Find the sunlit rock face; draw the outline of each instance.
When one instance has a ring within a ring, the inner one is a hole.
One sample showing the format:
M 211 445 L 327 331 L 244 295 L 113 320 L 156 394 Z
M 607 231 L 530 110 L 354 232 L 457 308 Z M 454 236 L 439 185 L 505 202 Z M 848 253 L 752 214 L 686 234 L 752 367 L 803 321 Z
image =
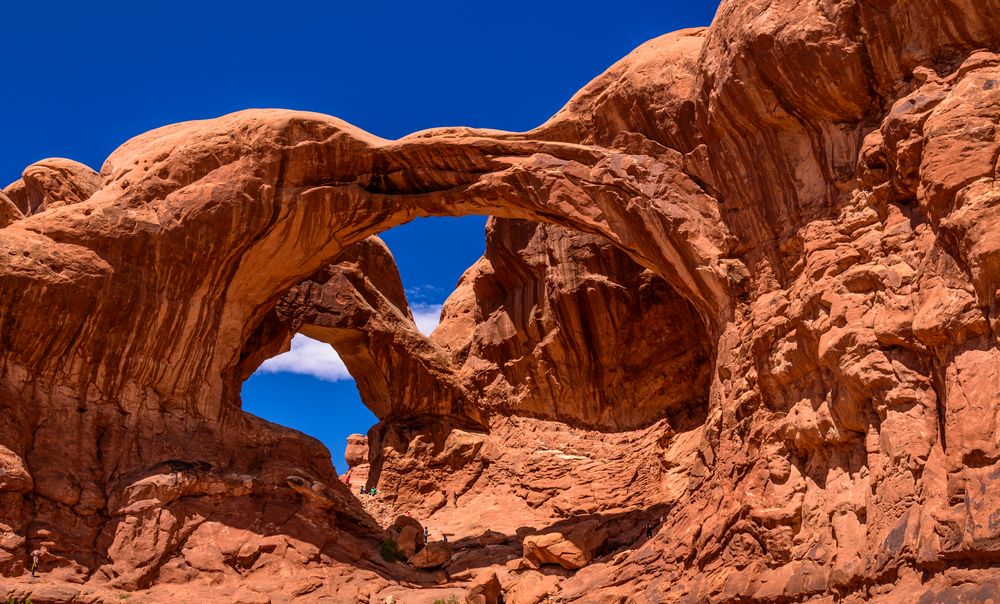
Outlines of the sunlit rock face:
M 123 589 L 152 602 L 214 597 L 229 601 L 348 601 L 461 595 L 482 570 L 494 572 L 511 599 L 606 602 L 988 601 L 1000 591 L 997 489 L 1000 484 L 1000 345 L 995 328 L 1000 307 L 1000 165 L 1000 6 L 996 1 L 762 2 L 724 2 L 711 28 L 671 33 L 641 46 L 586 87 L 547 123 L 528 133 L 442 128 L 387 142 L 325 115 L 265 109 L 161 128 L 125 143 L 96 174 L 63 159 L 38 162 L 0 196 L 0 569 L 7 593 L 52 602 L 115 600 Z M 336 345 L 381 421 L 369 434 L 370 485 L 380 494 L 359 498 L 336 476 L 325 448 L 309 438 L 242 412 L 238 386 L 261 361 L 281 350 L 297 330 Z M 418 216 L 493 213 L 487 253 L 464 277 L 431 339 L 416 330 L 385 247 L 369 236 Z M 404 511 L 451 544 L 428 571 L 382 559 L 383 528 Z M 37 549 L 43 578 L 30 583 L 24 572 Z
M 71 160 L 59 158 L 50 158 L 35 163 L 25 168 L 20 179 L 4 188 L 3 192 L 16 206 L 22 215 L 28 215 L 63 206 L 77 203 L 87 200 L 101 185 L 100 176 L 89 167 Z

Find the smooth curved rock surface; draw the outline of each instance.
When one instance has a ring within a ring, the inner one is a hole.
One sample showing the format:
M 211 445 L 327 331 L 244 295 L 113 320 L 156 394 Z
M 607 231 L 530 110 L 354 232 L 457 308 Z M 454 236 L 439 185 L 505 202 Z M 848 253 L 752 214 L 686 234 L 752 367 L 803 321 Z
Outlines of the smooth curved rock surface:
M 72 160 L 61 158 L 49 158 L 35 163 L 25 168 L 20 179 L 7 186 L 3 191 L 25 216 L 64 206 L 79 203 L 88 199 L 101 185 L 101 178 L 94 170 L 83 164 Z

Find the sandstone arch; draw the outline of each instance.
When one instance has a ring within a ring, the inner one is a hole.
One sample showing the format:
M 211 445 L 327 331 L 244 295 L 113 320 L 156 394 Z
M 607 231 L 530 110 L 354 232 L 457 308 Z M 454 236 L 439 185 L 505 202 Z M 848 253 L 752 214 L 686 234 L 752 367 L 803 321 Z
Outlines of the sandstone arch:
M 419 215 L 485 213 L 558 222 L 606 237 L 667 281 L 695 306 L 708 328 L 717 338 L 732 307 L 733 284 L 746 278 L 739 261 L 724 258 L 730 242 L 714 201 L 687 173 L 683 155 L 641 135 L 582 143 L 562 142 L 594 103 L 588 90 L 573 110 L 561 113 L 535 135 L 449 129 L 420 133 L 395 142 L 381 140 L 328 116 L 280 111 L 249 111 L 214 120 L 169 126 L 129 141 L 109 158 L 101 170 L 101 186 L 88 200 L 20 220 L 6 229 L 3 244 L 20 265 L 6 275 L 4 293 L 11 302 L 11 315 L 44 303 L 58 319 L 56 325 L 8 329 L 7 359 L 39 380 L 63 381 L 59 373 L 91 389 L 81 397 L 147 399 L 212 418 L 222 416 L 224 401 L 235 400 L 241 350 L 267 313 L 290 288 L 329 262 L 353 242 Z M 663 36 L 654 48 L 669 72 L 683 75 L 658 95 L 678 99 L 668 113 L 681 111 L 681 100 L 689 91 L 701 30 Z M 124 348 L 115 342 L 123 312 L 146 329 L 128 336 Z M 47 272 L 60 275 L 55 279 L 26 277 Z
M 419 330 L 414 322 L 395 263 L 390 251 L 379 238 L 371 237 L 349 247 L 332 263 L 291 289 L 265 317 L 245 344 L 235 378 L 239 381 L 230 387 L 235 390 L 266 359 L 286 350 L 293 334 L 297 332 L 330 345 L 338 352 L 358 386 L 362 402 L 381 420 L 417 414 L 446 415 L 474 414 L 467 419 L 480 416 L 475 408 L 466 406 L 466 394 L 445 351 Z
M 432 337 L 424 336 L 414 325 L 392 255 L 375 236 L 350 247 L 335 261 L 286 293 L 245 342 L 232 391 L 267 358 L 286 350 L 293 334 L 299 332 L 335 348 L 357 381 L 362 401 L 383 421 L 422 415 L 453 416 L 484 428 L 491 413 L 529 415 L 607 430 L 632 429 L 653 423 L 679 404 L 703 405 L 708 399 L 712 344 L 699 315 L 664 280 L 634 264 L 628 256 L 600 239 L 567 229 L 512 219 L 492 219 L 487 225 L 485 257 L 468 270 L 443 309 L 444 321 Z
M 728 288 L 716 241 L 725 243 L 710 200 L 680 169 L 680 157 L 664 149 L 662 158 L 551 142 L 534 149 L 524 143 L 485 138 L 459 144 L 447 137 L 390 143 L 377 141 L 330 118 L 281 112 L 249 112 L 210 122 L 174 126 L 130 141 L 110 158 L 102 171 L 104 186 L 87 202 L 20 221 L 8 228 L 11 251 L 42 246 L 57 250 L 141 247 L 152 231 L 154 248 L 115 258 L 90 256 L 89 266 L 73 267 L 81 278 L 95 278 L 117 294 L 119 299 L 94 301 L 82 323 L 97 334 L 96 348 L 107 351 L 103 339 L 125 308 L 154 328 L 133 340 L 130 358 L 151 354 L 163 359 L 138 377 L 169 398 L 221 399 L 220 384 L 210 377 L 233 365 L 243 341 L 279 295 L 327 262 L 349 244 L 418 215 L 482 212 L 556 220 L 607 236 L 683 291 L 713 326 L 726 315 Z M 197 301 L 197 312 L 179 308 L 143 308 L 157 303 L 134 289 L 138 286 Z M 83 340 L 55 342 L 46 359 L 74 366 Z M 201 275 L 186 275 L 141 264 L 161 261 L 164 256 L 207 270 Z M 183 324 L 191 339 L 165 347 L 159 329 L 172 331 Z M 632 190 L 598 182 L 606 171 L 624 176 Z M 574 207 L 582 199 L 608 205 L 603 211 Z M 652 201 L 658 196 L 678 199 L 665 212 Z M 629 169 L 651 171 L 651 183 L 627 175 Z M 182 374 L 207 376 L 205 385 L 186 384 Z M 39 349 L 38 343 L 13 341 L 12 350 Z M 199 239 L 211 231 L 225 236 L 210 242 Z M 97 381 L 120 377 L 102 374 Z M 95 222 L 106 227 L 95 233 Z
M 32 410 L 73 409 L 82 435 L 67 453 L 87 462 L 67 472 L 35 472 L 29 487 L 54 499 L 55 505 L 31 506 L 32 521 L 21 511 L 17 534 L 34 535 L 42 517 L 48 546 L 63 559 L 69 573 L 90 573 L 109 555 L 111 572 L 131 587 L 149 584 L 158 559 L 136 554 L 126 532 L 96 551 L 75 549 L 74 542 L 94 542 L 95 531 L 115 529 L 92 515 L 107 502 L 112 517 L 141 523 L 126 512 L 129 497 L 108 502 L 100 495 L 109 483 L 132 484 L 150 472 L 174 471 L 163 459 L 201 458 L 211 468 L 254 473 L 279 462 L 307 465 L 267 471 L 268 479 L 306 493 L 310 484 L 337 484 L 329 465 L 311 442 L 297 442 L 242 415 L 236 406 L 243 347 L 281 296 L 356 241 L 417 215 L 483 212 L 556 220 L 609 237 L 639 260 L 674 281 L 714 326 L 727 312 L 717 301 L 728 295 L 724 261 L 713 264 L 715 239 L 725 242 L 709 198 L 682 172 L 680 155 L 656 145 L 618 151 L 561 143 L 531 143 L 493 134 L 456 142 L 448 131 L 434 139 L 425 134 L 397 143 L 379 141 L 326 116 L 266 111 L 237 114 L 216 121 L 173 126 L 126 143 L 102 168 L 102 187 L 86 201 L 45 210 L 7 226 L 1 246 L 14 263 L 5 266 L 3 298 L 12 308 L 6 319 L 4 400 L 33 400 L 31 407 L 18 405 L 6 435 L 16 464 L 37 465 L 58 446 L 64 427 L 51 424 L 31 432 Z M 97 499 L 87 507 L 88 526 L 68 521 L 67 510 L 90 496 Z M 181 469 L 192 495 L 204 497 L 212 482 Z M 52 323 L 35 323 L 20 309 L 45 304 Z M 664 214 L 653 196 L 681 193 L 674 208 Z M 166 447 L 145 447 L 149 433 L 168 434 Z M 136 421 L 128 432 L 113 419 L 116 413 Z M 127 455 L 111 459 L 103 452 L 108 446 Z M 122 333 L 123 315 L 139 328 Z M 677 241 L 664 246 L 651 241 L 658 236 Z M 349 502 L 323 505 L 349 512 Z M 589 204 L 608 204 L 604 214 Z M 233 450 L 245 451 L 234 465 Z
M 85 201 L 23 217 L 8 208 L 0 239 L 1 424 L 3 573 L 19 573 L 29 543 L 51 546 L 61 571 L 97 583 L 142 587 L 194 560 L 224 574 L 228 560 L 263 557 L 260 534 L 224 515 L 245 541 L 225 550 L 208 548 L 220 526 L 174 523 L 225 509 L 262 515 L 261 500 L 303 509 L 288 521 L 332 531 L 346 543 L 366 542 L 365 517 L 337 486 L 323 453 L 306 438 L 245 417 L 232 403 L 244 346 L 285 293 L 349 245 L 417 215 L 477 212 L 563 224 L 609 240 L 663 279 L 698 311 L 712 344 L 714 360 L 705 415 L 693 426 L 659 425 L 637 434 L 599 434 L 562 425 L 544 432 L 545 449 L 525 440 L 542 423 L 507 417 L 501 445 L 456 429 L 429 440 L 407 425 L 388 433 L 401 450 L 411 446 L 439 465 L 423 469 L 404 456 L 390 461 L 420 489 L 441 471 L 491 464 L 494 474 L 468 473 L 469 492 L 517 484 L 510 506 L 549 506 L 561 516 L 617 517 L 615 490 L 632 489 L 642 498 L 642 514 L 663 504 L 667 529 L 583 580 L 566 579 L 561 596 L 569 600 L 618 597 L 622 584 L 640 601 L 804 601 L 812 597 L 988 599 L 998 591 L 996 509 L 998 364 L 997 120 L 1000 63 L 996 0 L 724 2 L 711 28 L 669 35 L 642 46 L 588 87 L 550 122 L 527 134 L 444 128 L 384 142 L 327 116 L 262 110 L 160 129 L 126 144 L 103 166 L 100 188 Z M 268 569 L 334 568 L 332 543 L 300 544 L 287 559 L 282 541 L 269 544 Z M 562 450 L 585 440 L 588 454 L 608 453 L 612 470 L 587 483 L 588 457 Z M 149 533 L 209 551 L 141 550 Z M 568 481 L 575 481 L 585 509 L 558 497 Z M 517 483 L 527 469 L 556 478 L 543 485 Z M 518 447 L 540 454 L 524 465 L 507 452 Z

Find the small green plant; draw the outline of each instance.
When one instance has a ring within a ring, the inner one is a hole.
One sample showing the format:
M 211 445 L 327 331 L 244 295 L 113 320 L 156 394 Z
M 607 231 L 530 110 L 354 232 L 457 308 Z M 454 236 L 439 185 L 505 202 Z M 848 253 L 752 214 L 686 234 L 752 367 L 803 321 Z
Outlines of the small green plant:
M 11 596 L 8 596 L 4 604 L 32 604 L 32 601 L 30 597 L 28 597 L 17 599 Z
M 380 552 L 383 559 L 388 562 L 392 562 L 405 560 L 405 555 L 400 551 L 397 543 L 392 538 L 387 538 L 381 543 Z
M 455 595 L 453 594 L 447 599 L 449 600 L 439 599 L 435 600 L 433 604 L 460 604 Z
M 123 592 L 119 594 L 119 599 L 122 600 L 127 600 L 130 596 L 130 594 L 125 592 Z

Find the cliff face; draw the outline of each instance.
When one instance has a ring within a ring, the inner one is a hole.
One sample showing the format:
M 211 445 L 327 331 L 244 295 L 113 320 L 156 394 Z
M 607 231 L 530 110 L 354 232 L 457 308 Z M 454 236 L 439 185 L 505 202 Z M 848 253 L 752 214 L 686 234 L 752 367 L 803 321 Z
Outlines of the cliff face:
M 468 391 L 477 393 L 480 408 L 501 413 L 551 419 L 607 431 L 645 427 L 676 407 L 700 408 L 707 404 L 713 349 L 705 327 L 696 310 L 663 279 L 635 263 L 628 255 L 599 238 L 556 226 L 509 219 L 494 219 L 487 224 L 485 257 L 467 271 L 443 309 L 441 322 L 432 339 L 448 349 Z
M 986 601 L 999 593 L 1000 345 L 995 327 L 1000 309 L 1000 5 L 994 0 L 760 2 L 724 2 L 711 28 L 673 33 L 644 44 L 586 87 L 547 123 L 525 134 L 450 128 L 384 141 L 327 116 L 267 109 L 161 128 L 125 143 L 96 175 L 66 159 L 36 163 L 0 197 L 0 585 L 37 602 L 112 599 L 124 588 L 151 602 L 217 593 L 242 602 L 441 597 L 465 589 L 478 569 L 494 569 L 511 602 L 537 602 L 556 591 L 563 601 L 618 602 L 871 600 Z M 282 349 L 296 330 L 336 345 L 381 421 L 369 435 L 369 482 L 382 494 L 360 502 L 338 478 L 319 443 L 241 412 L 238 385 L 262 360 Z M 386 250 L 369 236 L 417 216 L 493 213 L 486 255 L 465 274 L 431 339 L 415 330 Z M 402 511 L 453 537 L 453 556 L 436 574 L 386 562 L 377 553 L 382 530 Z M 40 550 L 44 580 L 31 584 L 23 575 L 32 550 Z

